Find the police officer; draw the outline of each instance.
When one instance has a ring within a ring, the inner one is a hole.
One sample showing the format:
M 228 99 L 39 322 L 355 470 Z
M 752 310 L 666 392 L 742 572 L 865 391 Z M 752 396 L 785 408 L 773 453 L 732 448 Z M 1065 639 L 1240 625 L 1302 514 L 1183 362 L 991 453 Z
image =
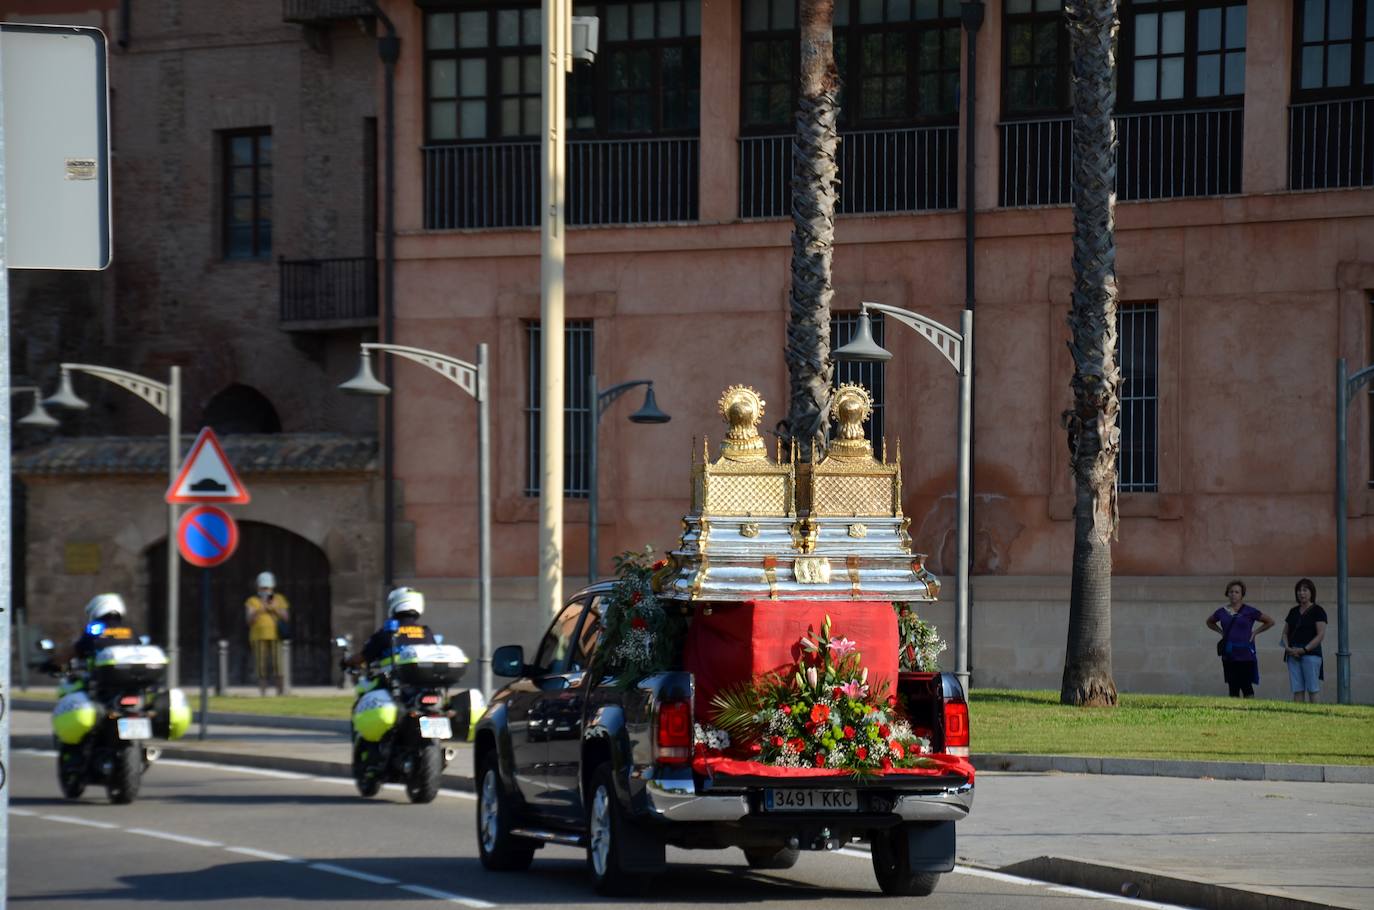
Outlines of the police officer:
M 389 662 L 397 649 L 408 645 L 436 643 L 434 632 L 420 620 L 425 608 L 425 597 L 419 590 L 409 587 L 398 587 L 387 596 L 388 620 L 371 635 L 359 654 L 345 661 L 345 665 L 355 667 L 366 664 L 381 665 L 382 672 L 389 668 Z
M 81 634 L 72 645 L 71 656 L 82 660 L 89 664 L 99 650 L 114 644 L 138 644 L 139 638 L 133 628 L 127 624 L 127 609 L 121 596 L 116 593 L 101 593 L 92 598 L 85 607 L 86 624 Z

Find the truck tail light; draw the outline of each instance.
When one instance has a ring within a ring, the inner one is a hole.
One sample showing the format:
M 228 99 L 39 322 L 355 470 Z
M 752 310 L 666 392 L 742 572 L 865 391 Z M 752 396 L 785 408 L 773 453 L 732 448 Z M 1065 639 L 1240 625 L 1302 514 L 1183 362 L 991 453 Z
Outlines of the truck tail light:
M 964 701 L 945 701 L 944 706 L 944 718 L 945 750 L 948 754 L 965 757 L 969 756 L 970 736 L 968 704 Z
M 657 734 L 655 756 L 659 764 L 687 764 L 691 759 L 693 740 L 693 728 L 690 703 L 685 701 L 661 704 L 658 713 Z

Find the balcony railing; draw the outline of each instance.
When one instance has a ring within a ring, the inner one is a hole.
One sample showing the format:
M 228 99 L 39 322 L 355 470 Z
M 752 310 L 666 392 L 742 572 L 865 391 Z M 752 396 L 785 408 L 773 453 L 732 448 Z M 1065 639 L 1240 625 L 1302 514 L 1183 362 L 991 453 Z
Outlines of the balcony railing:
M 696 221 L 698 213 L 699 143 L 696 137 L 641 140 L 580 140 L 567 142 L 567 222 L 571 225 L 641 224 Z M 480 228 L 516 228 L 536 226 L 540 183 L 540 147 L 536 142 L 424 147 L 425 227 L 429 229 Z
M 368 257 L 280 260 L 280 320 L 284 328 L 323 329 L 375 324 L 378 317 L 378 306 L 376 280 L 376 260 Z
M 843 132 L 839 152 L 839 213 L 854 214 L 951 209 L 957 208 L 957 125 L 884 130 Z M 771 218 L 788 216 L 790 208 L 791 147 L 792 135 L 749 137 L 740 139 L 740 189 L 739 208 L 740 218 Z
M 1291 105 L 1289 121 L 1289 188 L 1295 190 L 1307 190 L 1352 187 L 1368 187 L 1374 184 L 1374 106 L 1374 98 L 1361 98 Z
M 306 24 L 359 17 L 370 17 L 374 15 L 373 5 L 365 0 L 283 0 L 282 21 Z
M 1115 119 L 1118 139 L 1117 194 L 1121 201 L 1199 197 L 1234 194 L 1241 192 L 1243 116 L 1240 108 L 1226 108 L 1177 112 L 1118 115 Z M 1009 122 L 1001 124 L 1001 178 L 998 204 L 1009 207 L 1068 204 L 1071 200 L 1072 126 L 1070 118 Z

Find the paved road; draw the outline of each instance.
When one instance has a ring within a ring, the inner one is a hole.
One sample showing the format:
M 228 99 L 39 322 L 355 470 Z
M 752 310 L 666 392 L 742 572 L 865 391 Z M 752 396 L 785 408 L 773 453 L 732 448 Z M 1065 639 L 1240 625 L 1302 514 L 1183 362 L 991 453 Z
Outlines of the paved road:
M 10 898 L 14 906 L 52 908 L 131 908 L 217 905 L 226 907 L 283 908 L 308 900 L 339 908 L 432 906 L 447 902 L 475 908 L 506 906 L 575 907 L 604 903 L 585 884 L 582 850 L 546 847 L 527 874 L 494 874 L 483 871 L 475 858 L 472 796 L 448 790 L 432 805 L 411 807 L 397 787 L 372 800 L 361 800 L 348 780 L 219 766 L 160 761 L 147 775 L 139 800 L 131 806 L 110 806 L 96 789 L 77 802 L 56 798 L 52 756 L 17 750 L 14 757 L 10 853 Z M 669 851 L 673 865 L 643 900 L 614 903 L 670 908 L 707 904 L 787 907 L 794 902 L 824 900 L 828 907 L 871 907 L 877 892 L 866 851 L 850 848 L 835 854 L 804 854 L 797 867 L 784 873 L 749 872 L 737 851 Z M 918 905 L 941 910 L 1050 910 L 1129 906 L 1153 909 L 1164 905 L 1117 899 L 970 869 L 945 876 L 936 894 Z

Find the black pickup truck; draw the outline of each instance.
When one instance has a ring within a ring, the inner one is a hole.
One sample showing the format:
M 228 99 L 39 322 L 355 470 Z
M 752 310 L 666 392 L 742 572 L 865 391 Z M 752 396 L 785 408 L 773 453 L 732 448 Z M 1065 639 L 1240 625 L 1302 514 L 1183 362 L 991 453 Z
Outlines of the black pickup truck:
M 586 847 L 588 872 L 598 893 L 636 893 L 665 865 L 665 846 L 713 849 L 740 847 L 750 868 L 789 869 L 801 850 L 836 850 L 856 840 L 870 843 L 876 880 L 885 894 L 927 896 L 955 862 L 955 822 L 965 817 L 972 807 L 973 777 L 953 770 L 927 775 L 838 776 L 705 775 L 694 772 L 693 675 L 681 670 L 652 675 L 627 688 L 588 673 L 601 636 L 602 612 L 611 584 L 603 583 L 578 592 L 555 618 L 529 663 L 519 645 L 502 646 L 493 654 L 493 672 L 513 680 L 495 694 L 474 735 L 478 839 L 481 863 L 490 870 L 524 870 L 544 843 Z M 898 686 L 914 725 L 930 730 L 932 752 L 968 756 L 968 710 L 957 678 L 941 673 L 902 673 Z

